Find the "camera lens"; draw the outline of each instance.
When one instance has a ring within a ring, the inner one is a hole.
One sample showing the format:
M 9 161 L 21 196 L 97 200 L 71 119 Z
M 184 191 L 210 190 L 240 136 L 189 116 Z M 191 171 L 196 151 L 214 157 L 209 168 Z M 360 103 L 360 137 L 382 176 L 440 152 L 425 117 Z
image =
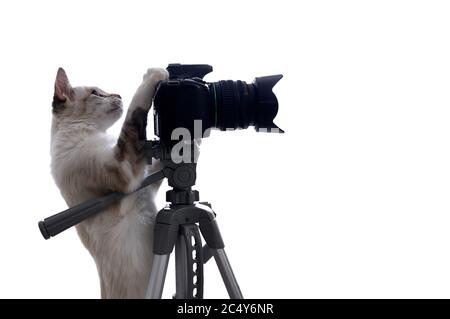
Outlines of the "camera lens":
M 163 143 L 169 146 L 175 145 L 181 139 L 190 140 L 209 136 L 209 128 L 216 128 L 224 131 L 228 130 L 245 129 L 253 125 L 257 131 L 265 132 L 284 132 L 272 123 L 278 111 L 278 101 L 272 90 L 275 84 L 281 79 L 283 75 L 275 75 L 263 77 L 258 77 L 250 84 L 243 81 L 222 80 L 215 82 L 207 82 L 203 80 L 204 76 L 213 70 L 210 65 L 187 65 L 171 64 L 168 68 L 170 75 L 169 80 L 161 82 L 156 89 L 154 100 L 154 125 L 155 133 Z
M 214 117 L 212 126 L 222 130 L 226 130 L 245 129 L 249 126 L 255 126 L 257 131 L 277 129 L 282 132 L 273 122 L 278 110 L 278 102 L 276 97 L 272 91 L 273 86 L 282 78 L 282 75 L 269 76 L 256 78 L 254 82 L 249 84 L 243 81 L 237 81 L 225 80 L 214 82 L 209 84 L 210 92 L 213 96 L 214 106 Z

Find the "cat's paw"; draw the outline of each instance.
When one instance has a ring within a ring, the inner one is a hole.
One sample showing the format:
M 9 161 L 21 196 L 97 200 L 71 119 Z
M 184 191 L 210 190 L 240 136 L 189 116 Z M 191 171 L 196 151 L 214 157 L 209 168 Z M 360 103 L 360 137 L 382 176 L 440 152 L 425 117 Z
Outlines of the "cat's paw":
M 167 70 L 160 68 L 149 68 L 145 74 L 144 74 L 142 83 L 138 88 L 131 102 L 130 107 L 131 108 L 139 107 L 147 111 L 150 109 L 152 102 L 153 97 L 155 93 L 158 83 L 165 80 L 169 78 L 169 74 Z
M 169 78 L 169 74 L 167 70 L 166 69 L 158 68 L 149 68 L 143 77 L 143 82 L 149 84 L 153 84 L 162 81 L 166 80 Z

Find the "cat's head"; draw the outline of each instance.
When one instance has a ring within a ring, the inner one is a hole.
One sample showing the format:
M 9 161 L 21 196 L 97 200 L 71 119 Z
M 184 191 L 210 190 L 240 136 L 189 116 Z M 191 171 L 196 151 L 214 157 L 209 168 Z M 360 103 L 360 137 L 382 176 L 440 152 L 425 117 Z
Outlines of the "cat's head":
M 56 76 L 54 96 L 52 105 L 54 118 L 60 122 L 69 124 L 72 123 L 85 123 L 94 126 L 100 130 L 106 130 L 116 122 L 122 114 L 123 108 L 120 95 L 107 93 L 96 87 L 72 87 L 63 68 L 59 68 Z

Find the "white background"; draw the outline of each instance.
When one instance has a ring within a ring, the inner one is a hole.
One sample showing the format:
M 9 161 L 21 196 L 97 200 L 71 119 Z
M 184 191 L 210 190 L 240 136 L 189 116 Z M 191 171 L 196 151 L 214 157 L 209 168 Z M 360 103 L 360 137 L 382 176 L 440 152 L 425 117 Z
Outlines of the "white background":
M 283 73 L 284 77 L 275 88 L 281 108 L 275 122 L 287 132 L 283 135 L 257 134 L 251 129 L 238 132 L 215 132 L 203 142 L 198 171 L 198 185 L 202 200 L 213 202 L 229 256 L 245 298 L 370 298 L 450 297 L 449 215 L 450 209 L 450 8 L 447 1 L 222 1 L 126 1 L 1 1 L 0 6 L 0 115 L 1 163 L 0 297 L 51 298 L 99 298 L 99 287 L 95 264 L 72 229 L 48 241 L 42 238 L 37 226 L 38 220 L 67 208 L 50 176 L 49 146 L 53 85 L 57 67 L 64 66 L 73 85 L 97 85 L 108 91 L 120 93 L 128 103 L 148 66 L 164 67 L 170 62 L 211 64 L 215 69 L 206 80 L 235 79 L 250 81 L 256 76 Z M 209 262 L 206 267 L 205 297 L 227 297 L 214 263 Z M 174 291 L 174 273 L 170 267 L 164 296 L 169 298 Z M 164 204 L 164 188 L 158 198 L 158 207 Z M 117 134 L 121 121 L 110 131 Z

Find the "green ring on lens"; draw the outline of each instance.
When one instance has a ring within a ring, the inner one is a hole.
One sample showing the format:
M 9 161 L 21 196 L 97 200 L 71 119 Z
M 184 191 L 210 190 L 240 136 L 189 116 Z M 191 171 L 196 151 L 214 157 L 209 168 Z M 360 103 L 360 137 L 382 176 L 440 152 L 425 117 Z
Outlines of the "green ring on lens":
M 215 125 L 213 126 L 217 127 L 217 101 L 216 90 L 215 83 L 213 83 L 214 96 L 215 108 Z

